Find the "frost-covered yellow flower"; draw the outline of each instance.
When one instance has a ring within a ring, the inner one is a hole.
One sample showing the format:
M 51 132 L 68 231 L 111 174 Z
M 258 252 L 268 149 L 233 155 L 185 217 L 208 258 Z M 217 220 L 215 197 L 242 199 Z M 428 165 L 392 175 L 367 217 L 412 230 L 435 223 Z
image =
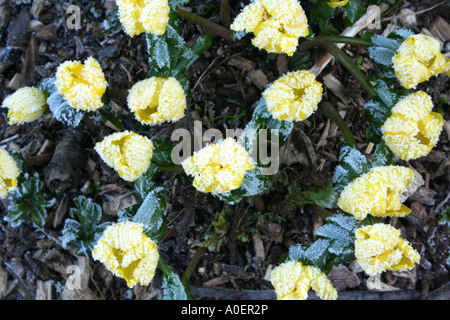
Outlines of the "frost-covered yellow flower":
M 343 210 L 353 215 L 356 219 L 361 220 L 365 219 L 368 214 L 379 217 L 389 216 L 394 217 L 404 217 L 410 213 L 410 209 L 401 203 L 400 198 L 400 194 L 405 191 L 407 186 L 412 182 L 414 174 L 411 169 L 405 167 L 392 165 L 390 166 L 381 166 L 373 168 L 368 172 L 357 178 L 347 185 L 341 193 L 338 200 L 338 206 Z
M 128 221 L 124 221 L 108 226 L 92 251 L 92 255 L 94 259 L 103 263 L 113 274 L 126 280 L 128 287 L 132 288 L 137 282 L 145 286 L 149 284 L 153 278 L 155 273 L 159 258 L 159 254 L 157 250 L 157 245 L 148 237 L 143 232 L 143 224 Z
M 254 36 L 252 43 L 254 46 L 272 53 L 285 53 L 290 56 L 295 52 L 300 37 L 306 37 L 309 33 L 307 18 L 303 9 L 297 0 L 255 0 L 244 8 L 240 14 L 235 18 L 230 28 L 234 31 L 244 31 L 248 33 L 252 32 Z
M 418 84 L 427 80 L 431 77 L 438 74 L 443 73 L 450 75 L 450 59 L 444 57 L 440 51 L 440 44 L 436 39 L 422 34 L 409 36 L 400 46 L 397 51 L 397 53 L 392 59 L 395 72 L 402 86 L 408 89 L 415 88 Z
M 333 0 L 326 3 L 331 7 L 336 7 L 345 6 L 349 1 L 350 0 L 346 0 L 340 1 Z
M 426 93 L 422 91 L 417 91 L 400 100 L 391 110 L 392 114 L 385 122 L 381 128 L 383 133 L 383 139 L 391 150 L 401 159 L 406 161 L 427 155 L 437 143 L 443 126 L 443 118 L 441 114 L 435 112 L 431 112 L 433 105 L 431 97 Z
M 78 61 L 67 61 L 63 63 L 57 68 L 56 77 L 56 85 L 59 93 L 63 95 L 64 98 L 71 107 L 85 111 L 92 111 L 100 108 L 103 106 L 102 97 L 105 92 L 108 85 L 101 67 L 99 63 L 93 57 L 89 57 L 85 60 L 84 64 Z
M 292 72 L 286 74 L 275 81 L 263 92 L 263 96 L 267 105 L 268 111 L 272 114 L 274 118 L 280 121 L 285 120 L 291 122 L 304 120 L 310 116 L 313 112 L 317 110 L 319 102 L 321 101 L 323 89 L 321 83 L 315 80 L 314 74 L 306 70 L 301 70 Z
M 153 142 L 149 139 L 136 133 L 128 131 L 124 131 L 111 134 L 95 145 L 95 149 L 105 163 L 117 171 L 120 177 L 129 182 L 135 181 L 139 177 L 148 170 L 153 154 L 154 147 Z
M 335 289 L 328 278 L 318 268 L 311 266 L 306 266 L 297 261 L 288 261 L 280 265 L 273 270 L 270 276 L 270 281 L 275 289 L 278 300 L 306 300 L 308 296 L 308 291 L 312 288 L 320 299 L 325 300 L 336 300 L 338 295 Z
M 0 198 L 7 198 L 8 192 L 16 190 L 17 184 L 17 180 L 20 174 L 20 170 L 16 162 L 12 156 L 4 149 L 0 147 Z
M 171 77 L 167 78 L 156 77 L 152 77 L 138 82 L 130 89 L 127 101 L 129 107 L 134 113 L 137 120 L 144 124 L 152 125 L 170 121 L 178 121 L 184 116 L 186 105 L 186 100 L 185 91 L 177 79 Z
M 8 112 L 9 124 L 18 124 L 35 121 L 43 114 L 47 107 L 47 98 L 44 92 L 34 87 L 24 87 L 19 89 L 12 94 L 6 97 L 2 104 L 2 108 L 8 108 Z
M 166 28 L 169 18 L 169 13 L 170 9 L 168 4 L 168 0 L 115 0 L 118 7 L 120 21 L 126 33 L 132 37 L 145 32 L 161 35 L 165 33 Z
M 194 155 L 184 160 L 181 164 L 186 173 L 194 177 L 193 184 L 195 188 L 199 191 L 207 193 L 218 194 L 226 193 L 239 188 L 243 182 L 246 172 L 254 168 L 253 160 L 243 146 L 239 144 L 232 138 L 227 138 L 217 143 L 211 144 L 194 153 Z
M 398 271 L 405 271 L 413 268 L 415 263 L 420 262 L 420 256 L 417 251 L 412 248 L 405 240 L 400 237 L 400 231 L 390 225 L 379 223 L 357 229 L 355 233 L 355 255 L 359 264 L 368 275 L 375 275 L 387 270 Z

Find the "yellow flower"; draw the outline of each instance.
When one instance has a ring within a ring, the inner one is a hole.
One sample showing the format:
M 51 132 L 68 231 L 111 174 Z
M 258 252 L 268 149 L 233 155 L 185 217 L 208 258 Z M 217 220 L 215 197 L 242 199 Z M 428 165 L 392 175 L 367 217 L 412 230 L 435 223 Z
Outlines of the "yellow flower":
M 349 1 L 350 0 L 346 0 L 340 1 L 333 0 L 326 3 L 331 7 L 336 7 L 345 6 Z
M 182 162 L 181 165 L 186 173 L 194 177 L 193 184 L 196 189 L 202 192 L 216 194 L 226 193 L 239 188 L 243 181 L 247 170 L 254 169 L 253 161 L 244 147 L 239 144 L 232 138 L 227 138 L 215 144 L 210 144 Z
M 380 223 L 357 229 L 355 233 L 356 238 L 355 243 L 355 255 L 359 264 L 368 275 L 375 275 L 387 270 L 398 271 L 405 271 L 414 267 L 414 264 L 420 262 L 420 255 L 405 240 L 400 237 L 400 231 L 391 226 L 386 224 Z
M 117 171 L 120 177 L 129 182 L 135 181 L 139 177 L 148 170 L 154 150 L 153 142 L 149 139 L 136 133 L 128 131 L 124 131 L 111 134 L 95 145 L 95 149 L 105 163 Z
M 124 221 L 108 226 L 94 248 L 92 254 L 93 258 L 103 263 L 113 274 L 126 280 L 128 287 L 132 288 L 137 282 L 145 286 L 149 284 L 154 276 L 159 259 L 159 255 L 156 244 L 148 237 L 143 232 L 143 224 L 128 221 Z
M 103 105 L 101 99 L 106 90 L 108 84 L 107 83 L 100 65 L 93 57 L 90 57 L 85 60 L 84 64 L 78 61 L 67 61 L 63 63 L 57 68 L 56 77 L 56 84 L 59 93 L 61 93 L 69 105 L 74 108 L 85 111 L 92 111 L 101 108 Z
M 409 36 L 401 45 L 398 49 L 396 54 L 393 58 L 393 66 L 396 74 L 402 86 L 408 89 L 415 88 L 418 84 L 427 80 L 431 77 L 438 74 L 443 73 L 450 75 L 450 59 L 444 57 L 440 51 L 440 45 L 438 41 L 431 37 L 420 34 Z
M 310 71 L 304 70 L 291 72 L 283 76 L 274 82 L 263 92 L 263 96 L 266 102 L 268 110 L 274 118 L 280 121 L 285 120 L 290 122 L 303 120 L 309 117 L 317 109 L 322 97 L 323 88 L 321 83 L 315 80 L 315 76 Z
M 170 9 L 167 0 L 115 0 L 118 7 L 120 21 L 126 33 L 132 37 L 140 34 L 144 32 L 147 32 L 159 35 L 164 35 L 169 18 L 169 13 Z
M 138 82 L 130 89 L 127 101 L 129 107 L 134 113 L 137 120 L 144 124 L 152 125 L 170 121 L 179 121 L 184 115 L 186 104 L 186 98 L 184 90 L 180 83 L 174 78 L 152 77 Z
M 270 276 L 270 281 L 275 289 L 278 300 L 306 300 L 308 296 L 308 291 L 312 288 L 315 292 L 322 300 L 336 300 L 338 295 L 328 278 L 318 268 L 311 266 L 305 266 L 301 263 L 297 261 L 289 261 L 280 265 L 273 270 Z
M 400 199 L 400 195 L 413 180 L 413 171 L 409 168 L 391 165 L 393 166 L 382 166 L 373 168 L 368 172 L 362 175 L 347 185 L 341 193 L 338 200 L 338 206 L 343 210 L 351 214 L 358 220 L 363 220 L 369 214 L 379 217 L 389 216 L 394 217 L 404 217 L 410 213 L 410 209 L 401 203 Z
M 2 104 L 2 108 L 8 108 L 9 110 L 7 115 L 9 119 L 8 124 L 18 124 L 35 121 L 43 114 L 47 107 L 46 96 L 44 92 L 34 87 L 22 87 L 12 94 L 6 97 Z
M 426 93 L 422 91 L 418 91 L 411 94 L 398 102 L 392 109 L 392 115 L 387 119 L 382 127 L 383 138 L 387 145 L 399 158 L 406 161 L 427 155 L 437 143 L 441 131 L 443 127 L 443 118 L 441 114 L 435 112 L 431 112 L 433 105 L 431 97 Z
M 239 31 L 252 32 L 255 36 L 251 43 L 255 46 L 273 53 L 285 53 L 290 56 L 295 52 L 300 37 L 306 37 L 309 33 L 307 18 L 303 9 L 297 0 L 256 0 L 244 8 L 240 14 L 236 17 L 231 26 L 232 31 Z
M 16 162 L 12 156 L 4 149 L 0 148 L 0 198 L 6 198 L 9 191 L 14 191 L 17 186 L 17 179 L 20 174 L 20 170 L 18 167 Z

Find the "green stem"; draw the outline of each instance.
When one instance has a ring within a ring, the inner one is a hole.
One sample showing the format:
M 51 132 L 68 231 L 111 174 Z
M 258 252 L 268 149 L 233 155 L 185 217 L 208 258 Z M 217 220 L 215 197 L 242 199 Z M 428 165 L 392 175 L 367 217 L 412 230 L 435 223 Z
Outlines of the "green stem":
M 303 52 L 315 46 L 318 46 L 324 43 L 344 43 L 353 45 L 368 46 L 372 46 L 373 44 L 371 41 L 366 39 L 346 36 L 336 35 L 322 35 L 316 37 L 312 40 L 308 40 L 304 41 L 299 45 L 298 50 Z
M 221 0 L 220 13 L 222 23 L 227 27 L 229 27 L 231 23 L 230 16 L 230 11 L 229 0 Z
M 344 135 L 346 141 L 352 145 L 355 146 L 357 145 L 356 141 L 351 131 L 345 122 L 331 103 L 330 103 L 326 101 L 323 101 L 319 103 L 319 109 L 335 123 Z
M 169 172 L 180 172 L 180 173 L 184 172 L 182 166 L 178 165 L 167 165 L 155 163 L 159 170 Z
M 158 268 L 162 271 L 165 276 L 169 277 L 173 272 L 173 270 L 169 267 L 161 256 L 160 255 L 158 262 Z
M 209 20 L 199 16 L 195 14 L 184 10 L 180 8 L 179 8 L 174 12 L 176 13 L 178 17 L 188 20 L 201 26 L 213 32 L 219 36 L 231 42 L 232 41 L 231 36 L 231 30 L 221 25 L 215 23 Z
M 347 55 L 340 49 L 336 45 L 329 43 L 320 43 L 319 46 L 330 53 L 350 72 L 361 84 L 368 92 L 372 97 L 377 97 L 378 95 L 374 88 L 366 76 L 357 68 L 356 64 L 352 61 L 348 55 Z

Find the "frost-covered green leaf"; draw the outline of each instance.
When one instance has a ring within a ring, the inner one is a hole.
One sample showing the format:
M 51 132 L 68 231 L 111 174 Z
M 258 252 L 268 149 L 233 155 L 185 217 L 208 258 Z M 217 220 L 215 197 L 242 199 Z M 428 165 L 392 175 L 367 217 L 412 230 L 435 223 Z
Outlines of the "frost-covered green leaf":
M 164 273 L 163 278 L 163 282 L 162 287 L 163 293 L 162 300 L 187 300 L 188 298 L 184 287 L 179 277 L 176 273 L 172 272 L 171 274 L 167 276 Z
M 392 67 L 392 59 L 396 54 L 396 52 L 399 47 L 406 38 L 413 34 L 411 30 L 403 28 L 394 30 L 387 38 L 381 35 L 372 35 L 371 40 L 374 45 L 369 47 L 368 50 L 370 56 L 376 63 L 381 65 L 385 67 Z
M 172 165 L 173 163 L 171 153 L 172 155 L 173 144 L 167 141 L 161 140 L 153 140 L 154 148 L 154 150 L 152 158 L 152 162 L 158 163 L 161 164 Z
M 290 57 L 288 57 L 288 70 L 291 72 L 301 70 L 305 70 L 310 69 L 311 65 L 312 67 L 312 62 L 309 51 L 305 52 L 294 52 L 294 54 Z
M 149 192 L 151 192 L 155 186 L 155 181 L 156 175 L 158 171 L 158 167 L 153 163 L 151 163 L 147 171 L 137 179 L 134 182 L 134 183 L 136 190 L 140 196 L 141 200 L 144 200 Z
M 379 144 L 376 146 L 373 157 L 371 163 L 372 167 L 383 166 L 391 165 L 393 164 L 392 160 L 394 155 L 390 148 L 385 144 L 384 140 L 381 140 Z
M 144 227 L 144 233 L 154 241 L 157 242 L 162 238 L 165 232 L 167 224 L 166 209 L 166 202 L 164 196 L 160 193 L 163 189 L 162 187 L 158 187 L 151 190 L 146 196 L 142 203 L 137 210 L 136 214 L 132 218 L 132 222 L 142 223 Z
M 168 3 L 170 8 L 175 11 L 178 8 L 182 6 L 187 6 L 185 5 L 189 4 L 190 0 L 169 0 Z
M 18 183 L 19 184 L 15 191 L 10 193 L 9 200 L 10 198 L 10 203 L 8 207 L 8 213 L 4 219 L 10 222 L 13 227 L 17 227 L 30 218 L 35 226 L 42 227 L 45 223 L 45 219 L 47 216 L 46 208 L 53 206 L 55 202 L 55 199 L 47 199 L 47 195 L 43 192 L 44 184 L 40 179 L 39 174 L 35 172 L 32 176 L 28 173 L 25 173 Z
M 358 150 L 354 147 L 350 146 L 344 146 L 340 152 L 339 159 L 339 163 L 336 168 L 332 180 L 335 191 L 339 194 L 344 188 L 348 184 L 361 175 L 368 172 L 370 170 L 371 166 L 364 155 Z
M 230 204 L 236 204 L 240 202 L 243 198 L 254 196 L 262 193 L 269 186 L 270 180 L 270 175 L 263 175 L 262 172 L 263 168 L 259 166 L 256 166 L 255 169 L 249 170 L 247 171 L 241 186 L 237 189 L 230 192 L 214 195 L 224 201 Z
M 66 248 L 70 245 L 76 247 L 76 253 L 86 255 L 90 254 L 97 241 L 101 236 L 106 227 L 112 223 L 108 222 L 100 224 L 99 223 L 102 217 L 102 209 L 100 205 L 93 202 L 93 200 L 84 196 L 79 196 L 74 199 L 75 207 L 70 209 L 69 214 L 71 218 L 77 218 L 77 220 L 69 218 L 65 220 L 65 224 L 62 233 L 61 241 L 64 248 Z
M 318 187 L 313 191 L 306 191 L 304 192 L 306 196 L 304 199 L 298 203 L 302 205 L 309 204 L 313 204 L 327 209 L 331 209 L 335 208 L 337 203 L 338 195 L 334 189 L 332 183 L 328 183 L 322 187 Z
M 120 32 L 123 28 L 121 23 L 120 22 L 118 11 L 117 9 L 107 9 L 105 13 L 105 19 L 103 22 L 104 33 L 108 35 L 116 34 L 116 33 Z
M 327 273 L 334 267 L 344 263 L 347 263 L 355 259 L 354 252 L 354 244 L 355 238 L 354 234 L 356 229 L 372 223 L 371 219 L 366 219 L 362 221 L 358 221 L 352 216 L 342 213 L 338 213 L 326 219 L 325 224 L 316 229 L 315 240 L 311 245 L 299 244 L 294 245 L 289 248 L 289 253 L 286 259 L 299 261 L 306 265 L 312 265 Z

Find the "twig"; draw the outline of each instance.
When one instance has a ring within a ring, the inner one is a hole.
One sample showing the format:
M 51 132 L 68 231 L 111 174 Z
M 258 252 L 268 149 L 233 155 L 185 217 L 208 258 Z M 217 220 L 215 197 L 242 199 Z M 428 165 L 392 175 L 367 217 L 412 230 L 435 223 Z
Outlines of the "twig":
M 448 2 L 448 0 L 445 0 L 429 8 L 419 11 L 412 13 L 406 13 L 391 17 L 384 18 L 380 21 L 383 22 L 393 20 L 412 15 L 417 15 L 431 11 L 437 7 L 443 4 Z

